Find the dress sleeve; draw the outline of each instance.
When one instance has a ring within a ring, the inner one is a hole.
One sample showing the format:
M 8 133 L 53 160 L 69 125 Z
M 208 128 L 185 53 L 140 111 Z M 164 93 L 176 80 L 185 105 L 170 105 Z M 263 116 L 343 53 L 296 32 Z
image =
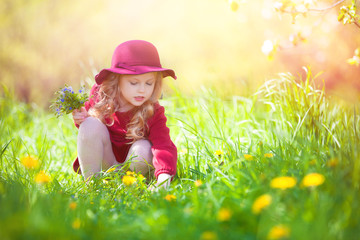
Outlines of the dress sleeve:
M 91 107 L 95 105 L 97 98 L 98 91 L 99 87 L 99 85 L 95 84 L 94 84 L 91 89 L 89 94 L 89 98 L 84 104 L 86 110 L 88 111 Z M 79 127 L 80 126 L 74 123 L 74 124 L 78 129 Z
M 165 173 L 173 176 L 176 174 L 177 158 L 177 149 L 170 137 L 170 131 L 166 124 L 167 119 L 164 113 L 165 111 L 163 106 L 156 104 L 155 107 L 155 113 L 153 117 L 149 119 L 148 124 L 149 130 L 149 134 L 148 136 L 149 140 L 152 144 L 153 161 L 153 165 L 155 169 L 155 175 L 157 179 L 161 173 Z

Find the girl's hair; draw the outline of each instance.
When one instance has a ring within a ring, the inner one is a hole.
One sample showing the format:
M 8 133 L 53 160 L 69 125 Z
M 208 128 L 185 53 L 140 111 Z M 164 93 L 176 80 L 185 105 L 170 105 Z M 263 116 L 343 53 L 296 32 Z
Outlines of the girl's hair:
M 113 114 L 120 106 L 120 100 L 121 94 L 119 81 L 121 81 L 121 75 L 112 73 L 107 78 L 100 86 L 98 92 L 97 101 L 95 105 L 90 109 L 90 115 L 96 117 L 102 121 L 106 125 L 110 126 L 114 124 Z M 155 72 L 156 78 L 154 89 L 152 94 L 150 98 L 140 106 L 133 108 L 134 115 L 130 121 L 127 126 L 127 132 L 126 137 L 132 140 L 131 144 L 132 143 L 140 139 L 144 139 L 147 133 L 148 127 L 146 123 L 149 118 L 154 115 L 154 105 L 158 100 L 161 96 L 162 86 L 162 79 L 163 77 L 161 72 Z

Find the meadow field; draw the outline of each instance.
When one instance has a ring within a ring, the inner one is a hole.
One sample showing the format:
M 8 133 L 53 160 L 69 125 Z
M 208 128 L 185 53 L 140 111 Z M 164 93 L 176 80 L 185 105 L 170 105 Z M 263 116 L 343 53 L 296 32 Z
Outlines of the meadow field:
M 321 86 L 315 86 L 311 72 L 307 70 L 307 79 L 300 79 L 288 73 L 280 74 L 275 78 L 267 81 L 249 97 L 235 96 L 220 98 L 214 89 L 202 89 L 192 96 L 183 95 L 174 88 L 174 93 L 160 100 L 166 109 L 171 136 L 178 149 L 178 167 L 177 174 L 168 190 L 151 191 L 147 188 L 152 184 L 140 175 L 125 171 L 107 171 L 86 185 L 81 176 L 72 171 L 72 162 L 76 156 L 76 141 L 77 131 L 70 116 L 59 118 L 34 104 L 17 101 L 10 90 L 2 86 L 0 100 L 0 239 L 199 239 L 204 240 L 231 239 L 357 239 L 360 226 L 360 181 L 359 104 L 340 101 L 327 94 Z

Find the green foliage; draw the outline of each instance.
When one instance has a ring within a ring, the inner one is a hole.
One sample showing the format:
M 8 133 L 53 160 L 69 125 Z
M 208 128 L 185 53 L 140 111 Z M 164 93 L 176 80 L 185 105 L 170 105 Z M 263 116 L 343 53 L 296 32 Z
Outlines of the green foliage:
M 356 2 L 357 1 L 353 0 L 351 5 L 345 5 L 340 8 L 340 11 L 338 17 L 338 21 L 342 22 L 344 25 L 347 24 L 356 24 L 358 27 L 360 23 L 360 17 L 357 13 L 356 15 Z
M 59 119 L 33 105 L 22 104 L 13 99 L 4 89 L 0 99 L 0 125 L 2 132 L 0 139 L 0 239 L 117 239 L 121 236 L 130 239 L 266 239 L 273 228 L 278 225 L 285 226 L 291 239 L 354 239 L 360 227 L 359 185 L 360 181 L 359 140 L 359 104 L 351 105 L 335 102 L 314 84 L 314 78 L 308 69 L 307 78 L 302 80 L 288 74 L 282 74 L 278 78 L 266 82 L 252 98 L 234 96 L 222 101 L 213 90 L 204 90 L 195 97 L 185 97 L 174 89 L 175 95 L 160 101 L 165 106 L 172 137 L 179 150 L 178 173 L 168 191 L 149 192 L 148 186 L 153 181 L 147 182 L 136 174 L 134 184 L 124 185 L 125 170 L 103 172 L 86 184 L 79 175 L 72 171 L 72 162 L 76 155 L 76 130 L 70 117 Z M 278 176 L 290 176 L 296 180 L 296 186 L 285 190 L 270 187 L 270 182 Z M 320 186 L 305 187 L 302 180 L 310 173 L 318 173 L 326 179 Z M 256 215 L 252 209 L 255 201 L 264 194 L 271 196 L 271 202 Z M 24 164 L 24 157 L 32 156 L 37 164 Z M 50 177 L 39 181 L 39 174 Z

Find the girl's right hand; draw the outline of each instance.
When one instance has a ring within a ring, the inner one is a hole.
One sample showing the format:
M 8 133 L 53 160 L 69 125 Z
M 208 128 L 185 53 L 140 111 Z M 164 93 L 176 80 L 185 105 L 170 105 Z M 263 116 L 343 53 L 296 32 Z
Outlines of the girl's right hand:
M 72 112 L 74 123 L 80 126 L 81 123 L 88 117 L 89 117 L 89 115 L 85 108 L 86 107 L 81 107 L 81 109 L 76 109 Z

